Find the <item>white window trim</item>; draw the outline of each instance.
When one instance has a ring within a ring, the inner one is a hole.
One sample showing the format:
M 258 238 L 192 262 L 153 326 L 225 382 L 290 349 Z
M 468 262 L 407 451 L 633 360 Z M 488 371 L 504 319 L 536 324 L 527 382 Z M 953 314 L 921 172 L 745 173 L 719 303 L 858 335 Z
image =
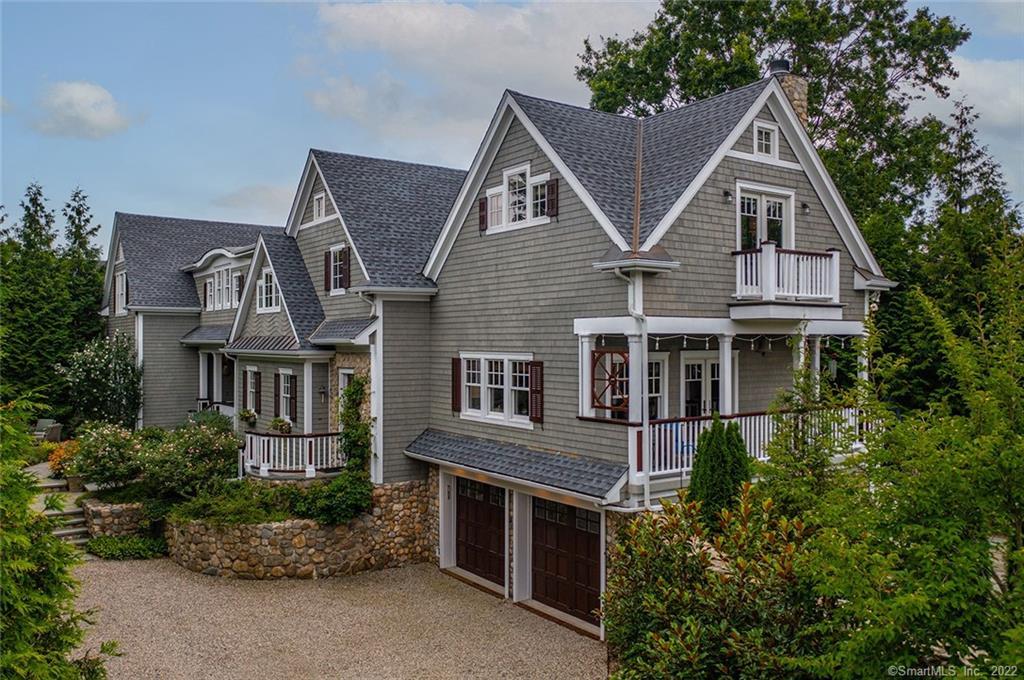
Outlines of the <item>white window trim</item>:
M 533 187 L 547 182 L 550 178 L 550 172 L 534 175 L 530 173 L 531 165 L 528 163 L 503 170 L 501 186 L 488 188 L 485 192 L 485 196 L 488 200 L 488 224 L 485 234 L 498 234 L 541 225 L 548 224 L 551 220 L 549 216 L 535 217 L 532 214 L 533 205 L 532 196 Z M 528 215 L 527 219 L 513 224 L 509 219 L 509 206 L 508 177 L 521 173 L 525 173 L 526 179 L 526 200 Z M 490 209 L 489 201 L 490 197 L 498 194 L 502 195 L 502 223 L 497 225 L 490 224 Z
M 347 244 L 338 244 L 330 248 L 331 258 L 330 262 L 331 266 L 330 279 L 331 285 L 331 289 L 329 292 L 329 296 L 338 296 L 347 294 L 347 288 L 334 288 L 334 276 L 335 254 L 346 248 Z
M 795 243 L 795 190 L 787 188 L 737 180 L 734 197 L 735 209 L 735 246 L 738 251 L 742 248 L 741 218 L 740 214 L 742 193 L 759 194 L 758 221 L 758 246 L 765 238 L 766 234 L 764 202 L 764 196 L 784 200 L 783 243 L 777 245 L 781 248 L 793 248 Z
M 706 360 L 711 359 L 716 361 L 720 359 L 718 350 L 680 350 L 679 355 L 680 359 L 679 372 L 679 413 L 683 414 L 685 406 L 685 389 L 686 385 L 685 374 L 685 367 L 687 363 L 696 360 Z M 732 391 L 733 409 L 734 414 L 739 412 L 739 359 L 740 353 L 738 349 L 732 349 L 732 379 L 733 387 Z M 719 367 L 719 375 L 721 375 L 721 367 Z
M 246 376 L 246 392 L 243 396 L 243 408 L 258 412 L 258 406 L 255 402 L 256 398 L 256 393 L 255 376 L 258 371 L 258 367 L 254 366 L 246 366 L 245 370 Z
M 243 291 L 241 285 L 239 285 L 243 275 L 241 271 L 235 271 L 231 272 L 230 281 L 231 309 L 235 309 L 239 306 Z
M 753 154 L 757 157 L 776 159 L 776 161 L 779 157 L 779 126 L 774 123 L 763 121 L 755 121 L 753 124 Z M 771 132 L 772 147 L 770 153 L 766 154 L 760 151 L 758 147 L 758 133 L 762 128 Z
M 286 380 L 285 377 L 290 378 L 292 375 L 292 369 L 288 368 L 278 368 L 278 374 L 283 377 L 279 381 L 280 386 L 279 401 L 279 410 L 282 418 L 292 424 L 290 416 L 290 405 L 286 401 L 286 384 L 287 382 L 288 401 L 294 400 L 297 396 L 291 394 L 290 384 L 290 380 Z
M 648 414 L 649 418 L 654 419 L 661 419 L 668 418 L 669 408 L 670 381 L 669 366 L 669 352 L 648 352 L 648 363 L 657 363 L 661 365 L 661 379 L 662 383 L 660 395 L 660 409 L 658 414 Z M 650 370 L 648 367 L 648 378 L 650 374 Z M 648 390 L 644 390 L 649 394 L 649 385 Z
M 127 307 L 126 272 L 120 272 L 115 275 L 115 285 L 116 293 L 114 302 L 115 316 L 125 316 L 128 312 Z
M 355 374 L 355 369 L 351 368 L 337 368 L 337 396 L 340 405 L 343 395 L 343 389 L 341 377 L 345 375 L 349 376 L 349 383 Z
M 311 198 L 312 202 L 312 220 L 314 223 L 325 218 L 326 214 L 326 193 L 323 191 L 315 193 Z M 317 208 L 318 202 L 320 206 L 319 215 Z
M 272 267 L 267 266 L 262 268 L 259 279 L 256 286 L 257 297 L 256 304 L 256 310 L 257 314 L 280 312 L 280 291 Z M 272 297 L 276 304 L 272 306 L 264 306 L 264 296 L 265 278 L 267 273 L 270 273 L 273 278 L 273 287 L 274 289 Z
M 460 384 L 462 409 L 459 419 L 487 423 L 522 429 L 534 430 L 534 423 L 530 421 L 528 416 L 513 415 L 512 411 L 511 362 L 516 361 L 533 361 L 533 353 L 494 353 L 460 352 Z M 497 360 L 504 361 L 504 382 L 503 386 L 505 410 L 503 415 L 489 414 L 485 408 L 487 396 L 487 360 Z M 468 388 L 466 382 L 466 359 L 480 360 L 481 410 L 472 410 L 468 408 Z

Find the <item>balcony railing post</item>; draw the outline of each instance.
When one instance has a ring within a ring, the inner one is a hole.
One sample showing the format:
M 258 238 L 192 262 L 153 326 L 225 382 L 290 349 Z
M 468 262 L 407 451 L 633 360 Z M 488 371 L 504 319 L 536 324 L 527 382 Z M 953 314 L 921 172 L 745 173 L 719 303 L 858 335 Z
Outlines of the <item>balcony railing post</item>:
M 307 462 L 305 470 L 305 474 L 307 478 L 312 478 L 316 476 L 316 472 L 314 462 L 314 438 L 307 438 Z
M 776 297 L 777 267 L 776 244 L 771 241 L 766 241 L 761 244 L 760 258 L 761 256 L 760 268 L 762 295 L 763 300 L 773 301 Z
M 840 252 L 837 248 L 831 248 L 827 251 L 830 255 L 830 271 L 829 282 L 831 298 L 834 303 L 839 303 L 840 299 L 840 264 L 839 260 Z

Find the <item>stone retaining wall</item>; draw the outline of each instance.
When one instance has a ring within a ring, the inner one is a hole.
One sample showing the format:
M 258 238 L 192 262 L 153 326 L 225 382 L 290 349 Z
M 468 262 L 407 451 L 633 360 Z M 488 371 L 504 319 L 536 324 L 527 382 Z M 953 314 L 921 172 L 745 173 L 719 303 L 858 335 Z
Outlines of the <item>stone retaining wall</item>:
M 142 505 L 138 503 L 115 504 L 104 503 L 92 497 L 81 502 L 87 530 L 90 537 L 103 536 L 127 536 L 144 534 L 148 529 L 148 523 L 144 519 Z
M 429 528 L 429 481 L 412 481 L 374 487 L 372 511 L 342 526 L 323 526 L 312 520 L 300 519 L 253 525 L 210 525 L 200 521 L 178 524 L 167 522 L 166 535 L 170 558 L 185 568 L 208 575 L 246 579 L 319 578 L 434 560 L 436 535 Z

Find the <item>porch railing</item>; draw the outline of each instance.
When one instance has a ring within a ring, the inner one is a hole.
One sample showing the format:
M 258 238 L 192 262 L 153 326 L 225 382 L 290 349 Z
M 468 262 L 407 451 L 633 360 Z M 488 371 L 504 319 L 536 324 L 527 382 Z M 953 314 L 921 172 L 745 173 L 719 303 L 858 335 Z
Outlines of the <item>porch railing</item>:
M 819 252 L 777 248 L 773 242 L 764 242 L 760 248 L 733 252 L 736 265 L 736 298 L 772 301 L 777 299 L 792 300 L 809 300 L 839 302 L 839 250 Z
M 245 445 L 240 454 L 240 465 L 243 473 L 247 471 L 265 477 L 275 473 L 303 473 L 308 477 L 315 477 L 317 472 L 337 470 L 345 465 L 345 456 L 338 444 L 339 432 L 300 434 L 288 434 L 245 432 Z
M 749 456 L 761 460 L 767 460 L 766 446 L 775 434 L 779 418 L 790 420 L 802 418 L 809 434 L 820 435 L 826 427 L 830 429 L 832 438 L 839 439 L 846 430 L 857 439 L 865 425 L 862 421 L 860 410 L 851 406 L 843 408 L 809 412 L 753 413 L 720 416 L 724 422 L 736 422 L 739 426 Z M 650 448 L 650 472 L 652 476 L 670 474 L 689 475 L 692 470 L 699 435 L 710 427 L 713 420 L 710 416 L 655 420 L 650 423 L 648 433 Z M 637 472 L 644 472 L 643 463 L 639 455 L 635 464 Z

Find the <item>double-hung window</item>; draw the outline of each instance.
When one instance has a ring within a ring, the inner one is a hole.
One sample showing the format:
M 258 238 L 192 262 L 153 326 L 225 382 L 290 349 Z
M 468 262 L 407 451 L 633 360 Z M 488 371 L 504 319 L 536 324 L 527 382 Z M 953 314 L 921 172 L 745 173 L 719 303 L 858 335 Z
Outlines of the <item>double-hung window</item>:
M 500 355 L 494 354 L 471 354 L 463 353 L 461 357 L 462 373 L 462 418 L 529 428 L 533 427 L 530 417 L 531 354 Z
M 127 280 L 125 272 L 121 272 L 115 275 L 115 315 L 122 315 L 126 313 L 127 289 Z
M 234 272 L 231 277 L 231 283 L 232 299 L 231 304 L 232 308 L 237 308 L 240 304 L 242 293 L 243 274 L 240 272 Z
M 775 124 L 771 123 L 756 121 L 753 126 L 754 140 L 753 139 L 755 156 L 765 157 L 778 159 L 778 141 L 779 135 L 778 128 Z
M 264 267 L 257 283 L 257 313 L 275 312 L 280 310 L 279 297 L 279 293 L 272 268 L 268 267 Z
M 290 421 L 292 410 L 292 401 L 295 397 L 292 393 L 292 375 L 290 370 L 283 369 L 279 369 L 280 379 L 280 412 L 282 417 Z
M 326 213 L 326 197 L 325 192 L 318 192 L 312 197 L 313 219 L 315 221 L 323 219 Z
M 482 208 L 482 219 L 486 219 L 486 231 L 491 233 L 547 223 L 554 212 L 552 205 L 557 199 L 549 188 L 550 173 L 532 174 L 530 164 L 506 169 L 502 172 L 502 184 L 487 189 Z
M 791 248 L 793 236 L 793 192 L 789 190 L 740 184 L 738 188 L 737 215 L 737 245 L 740 250 L 758 249 L 763 241 L 773 241 L 778 247 Z
M 206 280 L 204 288 L 205 288 L 205 309 L 211 311 L 215 309 L 215 300 L 216 290 L 214 277 L 211 277 Z
M 258 370 L 251 366 L 246 368 L 246 392 L 243 396 L 243 408 L 251 410 L 258 413 L 260 409 L 257 401 L 258 387 Z
M 327 257 L 326 266 L 328 267 L 327 280 L 328 291 L 332 295 L 337 295 L 344 294 L 349 284 L 349 275 L 347 270 L 350 265 L 350 253 L 346 245 L 336 245 L 331 248 Z

